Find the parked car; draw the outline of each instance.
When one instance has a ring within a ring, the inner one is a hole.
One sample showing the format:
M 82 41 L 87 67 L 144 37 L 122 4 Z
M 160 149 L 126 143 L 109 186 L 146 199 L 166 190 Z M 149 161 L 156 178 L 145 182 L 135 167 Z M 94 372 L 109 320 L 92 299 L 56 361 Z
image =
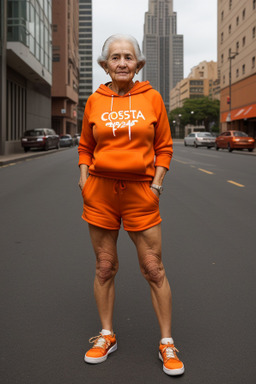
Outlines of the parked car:
M 64 135 L 60 135 L 60 146 L 63 147 L 72 147 L 73 145 L 73 139 L 71 135 L 69 134 L 62 134 Z
M 78 133 L 76 133 L 73 137 L 73 141 L 74 145 L 79 145 L 80 138 L 80 134 Z
M 36 128 L 34 129 L 25 131 L 21 139 L 21 144 L 24 149 L 25 152 L 29 151 L 32 148 L 40 148 L 46 150 L 50 149 L 51 148 L 55 148 L 59 149 L 60 144 L 59 141 L 60 141 L 59 137 L 53 129 L 45 128 Z
M 251 137 L 249 137 L 246 133 L 241 131 L 230 130 L 222 133 L 216 138 L 215 145 L 216 151 L 220 148 L 228 149 L 230 153 L 231 152 L 235 149 L 248 149 L 249 152 L 253 151 L 255 144 L 255 140 Z
M 215 137 L 209 132 L 193 132 L 184 138 L 184 144 L 185 146 L 190 145 L 194 146 L 196 148 L 199 146 L 205 146 L 208 148 L 214 147 L 215 143 Z

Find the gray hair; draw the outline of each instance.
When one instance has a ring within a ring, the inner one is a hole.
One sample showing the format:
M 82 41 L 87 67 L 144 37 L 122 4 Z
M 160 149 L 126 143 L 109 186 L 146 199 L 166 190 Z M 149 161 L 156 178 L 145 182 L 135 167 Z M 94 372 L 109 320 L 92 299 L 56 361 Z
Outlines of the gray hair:
M 109 48 L 112 43 L 118 41 L 127 41 L 131 43 L 133 45 L 135 53 L 138 63 L 144 64 L 142 65 L 143 67 L 146 61 L 146 60 L 145 56 L 141 53 L 141 50 L 139 45 L 137 41 L 134 37 L 130 35 L 120 34 L 114 34 L 107 39 L 103 45 L 101 54 L 98 58 L 97 60 L 98 64 L 102 66 L 107 60 L 109 56 Z

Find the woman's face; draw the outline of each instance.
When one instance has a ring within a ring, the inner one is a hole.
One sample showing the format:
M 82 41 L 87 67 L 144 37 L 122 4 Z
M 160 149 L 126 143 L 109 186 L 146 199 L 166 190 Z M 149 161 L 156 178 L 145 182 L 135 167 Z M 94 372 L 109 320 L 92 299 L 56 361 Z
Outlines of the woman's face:
M 108 71 L 113 83 L 122 85 L 126 83 L 129 84 L 132 80 L 135 74 L 138 64 L 133 45 L 128 41 L 116 41 L 111 44 L 109 48 L 109 56 L 104 67 L 104 69 Z

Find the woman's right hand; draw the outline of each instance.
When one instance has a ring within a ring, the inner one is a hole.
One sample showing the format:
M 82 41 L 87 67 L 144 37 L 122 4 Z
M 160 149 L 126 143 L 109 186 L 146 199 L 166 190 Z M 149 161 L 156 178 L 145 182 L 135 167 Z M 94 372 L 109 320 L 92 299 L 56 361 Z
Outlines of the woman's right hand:
M 87 180 L 89 175 L 88 171 L 89 167 L 87 165 L 83 164 L 81 164 L 80 167 L 80 178 L 78 184 L 81 190 L 81 192 Z
M 87 180 L 87 178 L 85 178 L 81 176 L 80 175 L 79 183 L 78 184 L 81 190 L 81 192 Z

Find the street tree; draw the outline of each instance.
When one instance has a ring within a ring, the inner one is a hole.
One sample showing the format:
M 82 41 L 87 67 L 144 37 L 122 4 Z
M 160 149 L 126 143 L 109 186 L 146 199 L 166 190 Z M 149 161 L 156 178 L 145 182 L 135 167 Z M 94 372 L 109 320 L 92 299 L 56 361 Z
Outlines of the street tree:
M 218 131 L 219 123 L 219 116 L 220 104 L 219 100 L 213 100 L 208 97 L 202 97 L 195 99 L 186 99 L 182 107 L 177 108 L 169 112 L 169 119 L 171 126 L 178 121 L 180 126 L 184 127 L 188 124 L 197 125 L 204 125 L 206 130 Z

